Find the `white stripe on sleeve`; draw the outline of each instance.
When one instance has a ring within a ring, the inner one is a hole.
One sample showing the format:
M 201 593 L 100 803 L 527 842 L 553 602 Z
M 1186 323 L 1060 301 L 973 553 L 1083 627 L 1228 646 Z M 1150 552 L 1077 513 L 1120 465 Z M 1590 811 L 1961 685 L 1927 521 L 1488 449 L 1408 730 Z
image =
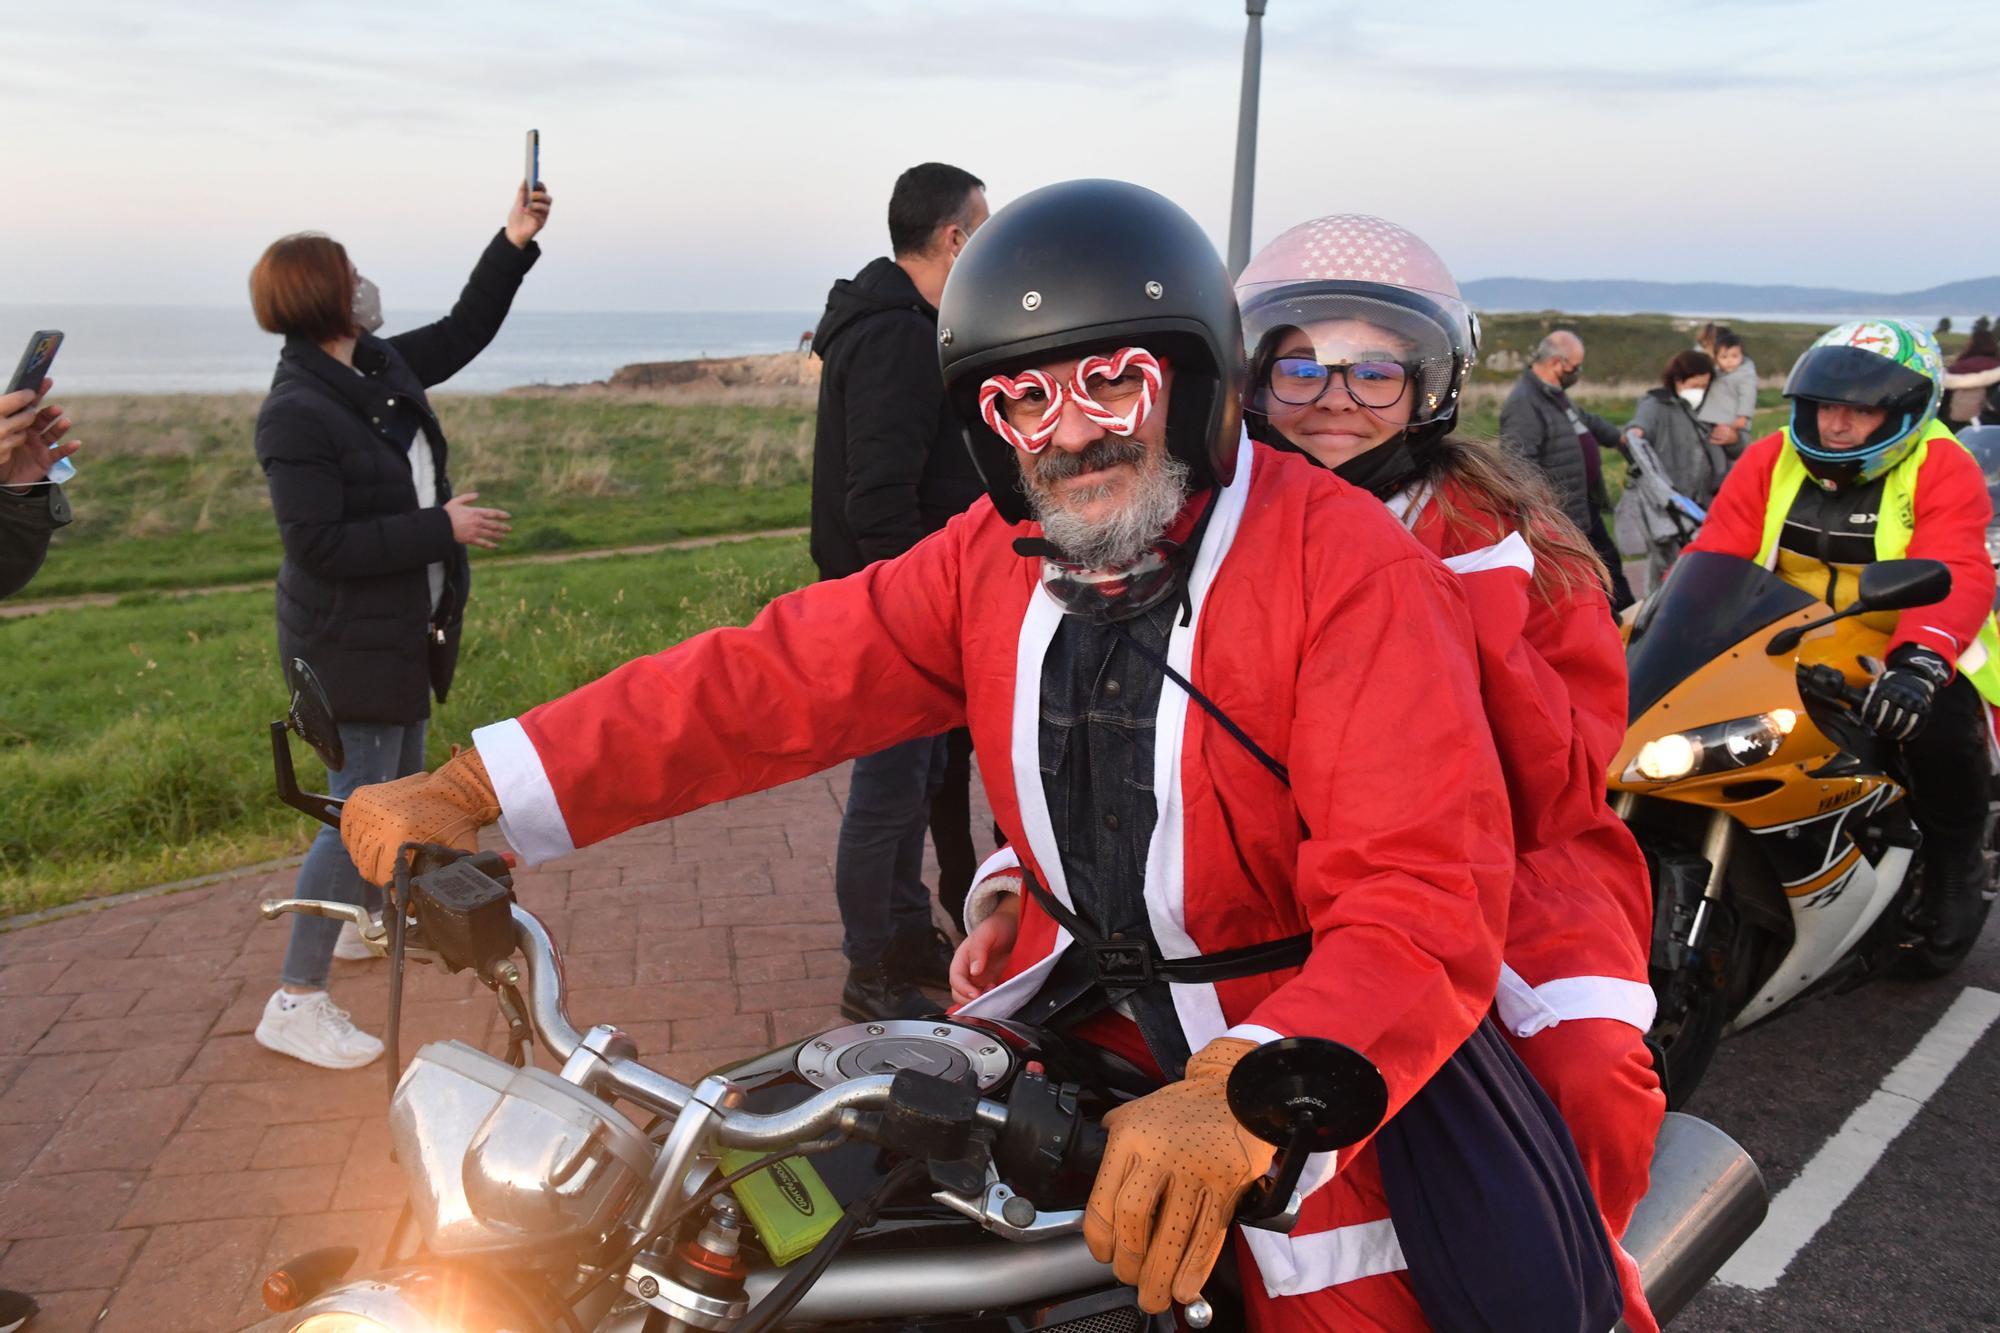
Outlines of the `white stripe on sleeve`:
M 474 730 L 473 739 L 501 805 L 499 828 L 524 865 L 530 866 L 570 854 L 576 850 L 542 761 L 518 719 L 509 719 Z

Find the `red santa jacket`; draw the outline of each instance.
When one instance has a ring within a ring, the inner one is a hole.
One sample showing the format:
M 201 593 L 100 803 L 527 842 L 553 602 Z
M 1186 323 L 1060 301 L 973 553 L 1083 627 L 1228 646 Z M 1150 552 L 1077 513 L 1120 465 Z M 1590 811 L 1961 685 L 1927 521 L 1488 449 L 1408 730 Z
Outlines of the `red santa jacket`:
M 1648 1030 L 1657 1005 L 1646 975 L 1652 915 L 1649 873 L 1635 839 L 1608 805 L 1605 773 L 1624 736 L 1628 703 L 1624 652 L 1604 594 L 1588 570 L 1575 570 L 1569 590 L 1553 601 L 1534 587 L 1535 558 L 1525 539 L 1460 488 L 1450 492 L 1450 518 L 1429 488 L 1391 500 L 1389 508 L 1460 577 L 1476 627 L 1481 695 L 1508 786 L 1518 858 L 1496 1008 L 1505 1027 L 1524 1038 L 1569 1019 L 1606 1018 Z M 1007 846 L 982 865 L 977 879 L 1008 872 L 1019 860 Z M 968 909 L 968 925 L 986 913 L 987 894 Z
M 1933 444 L 1916 477 L 1912 534 L 1905 556 L 1940 560 L 1952 569 L 1952 591 L 1944 601 L 1900 613 L 1887 652 L 1907 642 L 1925 646 L 1955 665 L 1976 639 L 1992 608 L 1996 576 L 1985 546 L 1985 530 L 1993 512 L 1981 469 L 1966 449 Z M 1734 465 L 1689 550 L 1718 552 L 1753 561 L 1759 556 L 1778 454 L 1786 445 L 1782 430 L 1755 442 Z
M 1523 1038 L 1567 1019 L 1607 1018 L 1647 1030 L 1657 1007 L 1646 975 L 1652 913 L 1649 875 L 1638 845 L 1607 802 L 1606 773 L 1626 730 L 1627 688 L 1624 652 L 1604 594 L 1588 570 L 1574 570 L 1569 589 L 1553 601 L 1534 586 L 1535 557 L 1525 539 L 1461 488 L 1449 491 L 1451 515 L 1429 489 L 1391 504 L 1419 539 L 1460 577 L 1472 612 L 1478 641 L 1481 693 L 1508 785 L 1518 858 L 1497 1005 L 1502 1023 Z
M 1327 1036 L 1363 1051 L 1385 1074 L 1393 1113 L 1428 1079 L 1488 1011 L 1496 985 L 1513 853 L 1505 791 L 1479 698 L 1472 626 L 1457 581 L 1370 497 L 1303 461 L 1245 444 L 1234 481 L 1220 492 L 1191 573 L 1192 620 L 1172 631 L 1167 658 L 1289 771 L 1290 791 L 1175 687 L 1160 692 L 1154 788 L 1160 808 L 1143 886 L 1155 939 L 1165 956 L 1184 957 L 1312 932 L 1315 946 L 1303 968 L 1171 990 L 1191 1050 L 1224 1033 Z M 969 724 L 995 817 L 1052 894 L 1069 899 L 1039 773 L 1037 727 L 1041 663 L 1063 614 L 1011 543 L 1018 534 L 984 500 L 903 556 L 777 599 L 747 628 L 713 630 L 474 736 L 502 803 L 502 830 L 525 859 L 536 862 L 693 808 L 779 784 L 905 740 Z M 1306 1212 L 1293 1236 L 1251 1233 L 1268 1291 L 1293 1295 L 1403 1267 L 1368 1147 L 1314 1169 Z M 1031 995 L 1070 939 L 1030 902 L 1006 977 L 982 1008 L 1001 1013 Z

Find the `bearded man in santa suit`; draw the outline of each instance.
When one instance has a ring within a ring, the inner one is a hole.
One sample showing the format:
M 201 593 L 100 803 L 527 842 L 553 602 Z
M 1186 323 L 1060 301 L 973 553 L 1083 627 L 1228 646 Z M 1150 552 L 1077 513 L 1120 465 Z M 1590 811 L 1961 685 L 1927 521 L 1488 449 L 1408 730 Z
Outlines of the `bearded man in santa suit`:
M 1075 1031 L 1157 1072 L 1165 1086 L 1110 1113 L 1108 1149 L 1086 1212 L 1086 1240 L 1150 1312 L 1195 1299 L 1229 1236 L 1236 1203 L 1274 1153 L 1233 1119 L 1222 1090 L 1243 1055 L 1283 1035 L 1333 1039 L 1361 1052 L 1385 1078 L 1392 1119 L 1477 1038 L 1495 994 L 1513 858 L 1510 811 L 1480 698 L 1472 626 L 1455 579 L 1372 498 L 1304 460 L 1250 443 L 1239 425 L 1240 324 L 1229 276 L 1198 224 L 1159 195 L 1114 181 L 1079 181 L 1037 190 L 995 215 L 960 256 L 940 305 L 940 360 L 989 496 L 903 556 L 775 600 L 746 628 L 719 629 L 626 665 L 569 695 L 483 729 L 440 771 L 358 791 L 345 808 L 344 837 L 364 875 L 383 882 L 406 840 L 466 846 L 492 821 L 530 865 L 679 813 L 780 784 L 906 740 L 969 724 L 996 819 L 1021 854 L 1031 887 L 1006 973 L 975 1011 Z M 1293 1232 L 1240 1232 L 1253 1327 L 1418 1330 L 1448 1321 L 1412 1288 L 1414 1220 L 1391 1212 L 1375 1141 L 1312 1160 Z M 1143 951 L 1137 971 L 1091 946 L 1112 939 Z M 1528 1312 L 1480 1327 L 1560 1328 Z

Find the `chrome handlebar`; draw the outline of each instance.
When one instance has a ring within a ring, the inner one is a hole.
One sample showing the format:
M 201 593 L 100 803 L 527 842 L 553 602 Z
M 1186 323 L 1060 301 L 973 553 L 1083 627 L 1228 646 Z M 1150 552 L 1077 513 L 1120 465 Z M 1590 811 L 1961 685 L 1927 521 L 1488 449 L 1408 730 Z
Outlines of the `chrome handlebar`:
M 678 1117 L 695 1101 L 714 1117 L 713 1136 L 722 1146 L 769 1151 L 805 1143 L 835 1132 L 852 1133 L 862 1112 L 887 1105 L 893 1075 L 863 1076 L 817 1093 L 784 1111 L 760 1114 L 735 1109 L 734 1086 L 711 1076 L 696 1090 L 639 1062 L 635 1043 L 614 1028 L 602 1025 L 580 1033 L 563 1008 L 565 991 L 560 952 L 539 918 L 517 903 L 510 907 L 517 945 L 526 966 L 524 977 L 511 961 L 500 966 L 500 979 L 517 986 L 525 999 L 528 1019 L 539 1042 L 563 1063 L 562 1077 L 600 1095 L 621 1097 L 662 1115 Z M 318 900 L 264 900 L 259 911 L 267 919 L 294 912 L 355 923 L 372 952 L 387 953 L 386 931 L 360 905 Z M 980 1122 L 997 1130 L 1007 1123 L 1006 1105 L 981 1098 L 976 1110 Z

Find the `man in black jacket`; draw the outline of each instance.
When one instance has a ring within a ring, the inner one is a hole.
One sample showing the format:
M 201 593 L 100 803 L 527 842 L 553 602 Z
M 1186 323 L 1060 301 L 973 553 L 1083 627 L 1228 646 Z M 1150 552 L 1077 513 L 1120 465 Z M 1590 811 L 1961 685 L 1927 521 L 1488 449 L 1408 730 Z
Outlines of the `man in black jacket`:
M 1580 378 L 1585 354 L 1584 344 L 1574 332 L 1557 329 L 1543 338 L 1535 350 L 1533 360 L 1504 401 L 1499 419 L 1502 445 L 1540 467 L 1564 512 L 1589 539 L 1593 548 L 1604 561 L 1613 583 L 1612 610 L 1621 611 L 1635 600 L 1622 570 L 1622 556 L 1606 530 L 1601 514 L 1607 499 L 1601 474 L 1600 448 L 1619 445 L 1619 431 L 1602 417 L 1577 409 L 1566 393 Z
M 59 405 L 43 403 L 52 382 L 44 380 L 41 386 L 0 397 L 0 599 L 23 589 L 42 565 L 54 530 L 69 523 L 72 514 L 62 488 L 45 480 L 54 463 L 77 450 L 75 441 L 53 449 L 71 425 Z
M 834 283 L 812 344 L 823 365 L 816 426 L 810 550 L 823 580 L 845 577 L 878 560 L 899 556 L 982 494 L 982 484 L 944 398 L 937 353 L 937 306 L 955 257 L 987 215 L 983 182 L 956 167 L 928 162 L 902 173 L 887 211 L 894 258 L 876 258 L 851 279 Z M 932 795 L 943 778 L 944 738 L 923 738 L 856 761 L 834 869 L 850 973 L 842 998 L 843 1013 L 855 1019 L 922 1017 L 937 1007 L 915 988 L 918 981 L 945 985 L 951 952 L 931 925 L 928 892 L 921 879 L 924 829 Z

